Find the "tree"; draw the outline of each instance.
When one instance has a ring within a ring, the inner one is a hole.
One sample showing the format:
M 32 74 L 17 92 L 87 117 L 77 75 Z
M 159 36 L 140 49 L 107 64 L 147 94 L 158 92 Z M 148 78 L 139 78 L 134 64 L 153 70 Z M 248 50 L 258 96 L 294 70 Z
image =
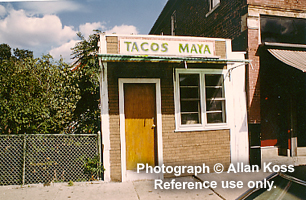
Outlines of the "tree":
M 2 60 L 9 59 L 11 56 L 11 47 L 9 45 L 5 44 L 0 44 L 0 63 Z
M 11 48 L 8 44 L 3 44 L 5 43 L 1 44 L 0 45 L 0 61 L 5 60 L 7 60 L 13 57 L 14 59 L 19 60 L 24 60 L 26 58 L 33 58 L 33 51 L 21 49 L 18 48 L 14 49 L 13 50 L 14 57 L 13 55 L 12 57 Z
M 77 34 L 80 40 L 72 50 L 72 57 L 76 60 L 72 68 L 61 61 L 55 62 L 50 55 L 46 55 L 39 58 L 33 58 L 33 52 L 17 48 L 13 50 L 13 57 L 10 52 L 11 48 L 7 45 L 3 44 L 0 48 L 0 55 L 2 55 L 0 62 L 0 134 L 47 133 L 97 133 L 100 129 L 100 113 L 99 104 L 100 100 L 99 89 L 99 62 L 97 54 L 98 53 L 99 31 L 96 31 L 86 40 L 81 33 Z
M 26 58 L 33 58 L 33 51 L 21 49 L 15 48 L 17 49 L 13 49 L 13 52 L 16 59 L 20 60 L 24 60 Z
M 96 30 L 95 29 L 95 33 L 89 36 L 88 40 L 79 32 L 77 34 L 80 39 L 80 43 L 79 41 L 72 50 L 73 51 L 72 55 L 75 60 L 73 70 L 76 75 L 77 84 L 79 85 L 81 98 L 78 102 L 75 109 L 74 116 L 77 123 L 77 132 L 82 133 L 97 133 L 100 129 L 100 113 L 99 104 L 100 100 L 99 89 L 99 75 L 100 73 L 98 56 L 97 55 L 99 48 L 98 44 L 100 36 L 100 31 Z
M 25 50 L 20 50 L 16 49 L 13 56 L 7 59 L 3 59 L 0 65 L 0 134 L 35 134 L 39 133 L 43 134 L 48 133 L 69 133 L 73 119 L 74 111 L 76 107 L 76 103 L 80 98 L 78 86 L 75 83 L 75 77 L 69 66 L 61 61 L 55 62 L 50 55 L 46 55 L 39 58 L 33 58 L 31 51 Z

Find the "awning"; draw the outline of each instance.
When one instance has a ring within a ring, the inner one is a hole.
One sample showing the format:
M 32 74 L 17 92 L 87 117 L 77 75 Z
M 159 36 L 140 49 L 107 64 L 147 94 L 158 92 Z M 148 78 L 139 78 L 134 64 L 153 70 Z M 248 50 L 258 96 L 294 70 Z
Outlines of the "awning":
M 209 58 L 189 57 L 173 57 L 155 56 L 151 56 L 131 55 L 109 54 L 98 54 L 98 55 L 101 59 L 102 62 L 163 62 L 178 63 L 182 62 L 193 63 L 215 63 L 219 64 L 223 63 L 223 64 L 239 62 L 242 63 L 248 63 L 251 61 L 247 60 L 235 60 L 227 59 Z
M 275 57 L 282 62 L 295 68 L 304 72 L 306 72 L 306 51 L 285 50 L 281 49 L 268 49 L 269 52 Z

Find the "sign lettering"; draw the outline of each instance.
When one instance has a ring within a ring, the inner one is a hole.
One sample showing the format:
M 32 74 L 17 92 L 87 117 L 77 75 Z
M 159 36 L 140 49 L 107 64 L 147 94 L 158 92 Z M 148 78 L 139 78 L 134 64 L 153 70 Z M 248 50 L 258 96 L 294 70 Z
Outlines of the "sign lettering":
M 166 56 L 174 56 L 183 57 L 187 56 L 192 57 L 215 57 L 214 41 L 189 40 L 182 41 L 180 40 L 168 40 L 164 39 L 162 40 L 153 39 L 155 40 L 149 39 L 137 39 L 131 38 L 133 39 L 120 39 L 119 48 L 119 53 L 125 55 L 143 55 Z

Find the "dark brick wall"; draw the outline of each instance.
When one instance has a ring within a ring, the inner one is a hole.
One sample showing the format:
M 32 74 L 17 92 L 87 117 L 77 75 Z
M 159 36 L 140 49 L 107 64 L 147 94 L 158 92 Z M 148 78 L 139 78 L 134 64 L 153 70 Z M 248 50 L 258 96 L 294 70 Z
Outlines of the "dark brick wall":
M 208 37 L 227 38 L 234 40 L 236 40 L 239 45 L 234 45 L 240 50 L 246 50 L 246 41 L 245 43 L 246 35 L 244 32 L 241 32 L 241 16 L 247 13 L 247 8 L 246 1 L 240 0 L 222 0 L 220 6 L 208 15 L 209 11 L 208 0 L 194 0 L 190 1 L 186 0 L 177 0 L 175 5 L 169 6 L 169 10 L 163 10 L 164 14 L 162 14 L 149 34 L 161 34 L 161 32 L 166 35 L 171 35 L 171 29 L 170 25 L 171 19 L 171 14 L 176 10 L 176 26 L 175 35 L 183 35 Z

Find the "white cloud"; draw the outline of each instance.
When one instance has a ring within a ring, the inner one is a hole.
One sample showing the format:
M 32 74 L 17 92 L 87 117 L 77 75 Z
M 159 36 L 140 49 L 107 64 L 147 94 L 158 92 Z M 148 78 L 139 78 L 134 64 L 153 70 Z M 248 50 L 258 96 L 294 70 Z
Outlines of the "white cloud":
M 90 34 L 93 34 L 93 30 L 95 29 L 99 29 L 106 32 L 107 34 L 111 34 L 115 32 L 117 33 L 115 34 L 127 34 L 129 35 L 133 33 L 133 34 L 137 34 L 138 32 L 136 27 L 131 25 L 126 25 L 116 26 L 109 30 L 105 31 L 105 27 L 103 22 L 95 22 L 93 23 L 89 23 L 83 24 L 79 26 L 79 30 L 83 35 L 83 36 L 87 39 Z M 70 55 L 72 52 L 70 49 L 79 41 L 73 40 L 70 41 L 58 47 L 51 49 L 50 53 L 54 58 L 59 59 L 60 55 L 64 58 L 66 62 L 69 62 Z
M 79 30 L 83 35 L 86 38 L 91 34 L 93 33 L 93 30 L 101 30 L 105 29 L 105 26 L 102 24 L 106 24 L 103 22 L 96 22 L 92 23 L 89 23 L 83 24 L 79 26 Z
M 24 9 L 28 12 L 34 14 L 54 14 L 66 11 L 74 11 L 79 10 L 83 7 L 81 5 L 73 1 L 52 1 L 36 2 L 28 1 L 24 3 L 22 3 L 20 4 L 23 9 Z
M 70 57 L 71 59 L 71 52 L 72 54 L 71 48 L 73 48 L 77 42 L 80 42 L 77 40 L 72 40 L 56 48 L 51 49 L 49 53 L 53 56 L 54 59 L 59 60 L 61 57 L 64 58 L 64 61 L 69 63 L 70 61 L 71 63 Z
M 1 5 L 0 6 L 0 17 L 4 17 L 6 14 L 7 13 L 5 7 Z
M 117 34 L 134 34 L 134 35 L 138 34 L 138 31 L 136 27 L 132 25 L 122 25 L 120 26 L 116 26 L 109 30 L 105 31 L 108 34 L 116 33 Z
M 12 46 L 25 47 L 34 50 L 36 49 L 34 48 L 40 46 L 40 48 L 45 47 L 59 45 L 75 37 L 76 33 L 73 29 L 73 27 L 63 26 L 60 19 L 54 15 L 46 15 L 40 18 L 36 17 L 27 16 L 24 10 L 18 10 L 10 9 L 8 16 L 4 19 L 0 21 L 0 43 L 6 43 Z
M 4 7 L 0 5 L 0 44 L 5 43 L 9 45 L 13 48 L 28 49 L 34 52 L 35 57 L 42 56 L 40 55 L 50 53 L 55 59 L 59 59 L 60 55 L 64 58 L 66 62 L 70 62 L 70 54 L 72 53 L 71 48 L 74 47 L 78 39 L 76 34 L 79 30 L 87 39 L 90 34 L 92 34 L 94 29 L 98 29 L 109 34 L 113 33 L 120 34 L 137 34 L 138 32 L 136 27 L 131 25 L 125 25 L 115 26 L 107 30 L 105 22 L 100 22 L 86 23 L 81 25 L 77 28 L 63 25 L 59 16 L 47 14 L 40 17 L 32 15 L 28 15 L 24 9 L 16 10 L 11 7 Z M 1 18 L 2 15 L 6 18 Z

